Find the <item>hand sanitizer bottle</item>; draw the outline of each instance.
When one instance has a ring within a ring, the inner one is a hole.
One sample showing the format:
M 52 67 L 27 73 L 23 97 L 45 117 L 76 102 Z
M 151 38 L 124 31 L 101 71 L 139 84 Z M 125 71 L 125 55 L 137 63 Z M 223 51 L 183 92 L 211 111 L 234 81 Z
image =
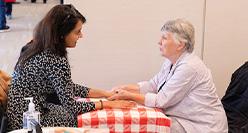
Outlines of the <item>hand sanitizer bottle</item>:
M 23 115 L 23 128 L 25 129 L 32 130 L 33 128 L 31 122 L 31 120 L 34 120 L 40 124 L 40 113 L 36 111 L 35 110 L 35 104 L 33 102 L 33 97 L 28 97 L 30 98 L 23 98 L 26 100 L 30 100 L 30 102 L 28 106 L 28 111 L 24 112 Z

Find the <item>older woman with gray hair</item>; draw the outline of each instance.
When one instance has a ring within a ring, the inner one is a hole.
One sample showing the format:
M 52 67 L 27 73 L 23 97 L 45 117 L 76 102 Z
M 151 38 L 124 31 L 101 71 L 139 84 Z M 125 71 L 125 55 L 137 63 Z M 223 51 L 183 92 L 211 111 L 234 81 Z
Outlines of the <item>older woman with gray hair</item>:
M 173 20 L 167 21 L 161 29 L 162 33 L 161 38 L 158 44 L 162 55 L 165 59 L 164 63 L 159 73 L 154 76 L 151 80 L 140 82 L 136 84 L 124 85 L 114 87 L 115 94 L 108 98 L 110 100 L 123 99 L 128 100 L 132 100 L 149 107 L 161 108 L 166 115 L 170 117 L 172 121 L 171 130 L 172 133 L 182 133 L 186 132 L 191 133 L 226 133 L 228 128 L 226 115 L 222 105 L 216 93 L 216 89 L 212 79 L 211 72 L 202 61 L 202 60 L 193 53 L 195 41 L 194 32 L 194 28 L 192 24 L 182 19 Z

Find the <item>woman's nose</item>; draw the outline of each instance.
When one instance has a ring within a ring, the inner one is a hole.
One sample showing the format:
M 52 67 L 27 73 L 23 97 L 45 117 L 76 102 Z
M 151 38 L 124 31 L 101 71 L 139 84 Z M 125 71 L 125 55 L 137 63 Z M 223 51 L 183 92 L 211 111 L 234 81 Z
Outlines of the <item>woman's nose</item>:
M 158 43 L 160 45 L 162 45 L 162 39 L 160 39 Z
M 83 34 L 81 32 L 79 35 L 79 38 L 82 38 L 83 36 Z

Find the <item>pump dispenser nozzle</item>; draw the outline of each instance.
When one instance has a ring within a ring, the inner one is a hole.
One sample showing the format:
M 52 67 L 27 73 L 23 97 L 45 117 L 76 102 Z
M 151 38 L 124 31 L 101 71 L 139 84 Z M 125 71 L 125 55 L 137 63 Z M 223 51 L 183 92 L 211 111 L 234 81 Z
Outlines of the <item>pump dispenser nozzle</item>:
M 35 111 L 35 104 L 33 102 L 33 97 L 29 97 L 27 98 L 23 98 L 26 100 L 30 100 L 30 102 L 28 106 L 28 111 L 31 112 Z

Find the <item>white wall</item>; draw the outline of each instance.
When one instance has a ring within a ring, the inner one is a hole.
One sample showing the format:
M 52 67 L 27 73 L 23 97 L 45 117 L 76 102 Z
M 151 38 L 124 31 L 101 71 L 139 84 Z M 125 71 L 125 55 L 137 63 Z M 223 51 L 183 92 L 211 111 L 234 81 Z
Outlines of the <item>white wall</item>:
M 218 0 L 216 1 L 212 0 L 208 0 L 206 6 L 206 26 L 204 48 L 204 54 L 203 58 L 208 67 L 212 70 L 213 77 L 217 87 L 218 92 L 221 97 L 223 96 L 228 85 L 230 81 L 231 75 L 234 71 L 248 59 L 248 46 L 247 42 L 248 28 L 247 23 L 248 25 L 248 14 L 247 16 L 248 8 L 248 0 Z
M 248 15 L 246 15 L 248 4 L 248 0 L 221 0 L 215 1 L 207 0 L 190 0 L 184 1 L 176 0 L 172 1 L 166 0 L 147 1 L 137 0 L 109 0 L 105 1 L 95 0 L 65 0 L 66 3 L 72 3 L 86 16 L 88 21 L 85 27 L 85 37 L 78 42 L 78 47 L 69 51 L 69 56 L 72 67 L 72 72 L 73 80 L 79 83 L 83 83 L 89 86 L 103 88 L 107 89 L 117 84 L 132 83 L 151 78 L 159 69 L 163 59 L 160 54 L 157 44 L 160 34 L 160 28 L 166 20 L 173 18 L 182 17 L 187 19 L 195 25 L 196 29 L 196 53 L 199 55 L 203 54 L 203 60 L 212 71 L 213 76 L 219 96 L 223 95 L 230 81 L 231 75 L 236 69 L 246 61 L 248 56 L 246 40 L 248 33 Z M 19 55 L 20 49 L 26 42 L 32 38 L 32 32 L 33 28 L 42 17 L 57 1 L 51 1 L 46 4 L 36 4 L 34 5 L 29 2 L 14 5 L 14 19 L 7 22 L 13 30 L 0 35 L 1 44 L 0 57 L 0 68 L 11 74 L 17 59 Z M 206 9 L 204 43 L 204 52 L 201 53 L 204 20 L 203 19 L 204 1 L 206 1 Z M 17 37 L 19 39 L 12 39 Z M 34 8 L 30 7 L 37 6 Z
M 84 38 L 78 42 L 77 48 L 69 50 L 69 55 L 70 61 L 72 68 L 72 74 L 73 80 L 91 87 L 96 87 L 108 89 L 115 85 L 130 83 L 134 83 L 143 80 L 149 80 L 153 75 L 159 71 L 163 59 L 160 55 L 160 52 L 157 43 L 160 37 L 160 29 L 166 20 L 177 18 L 184 18 L 192 22 L 196 29 L 196 44 L 195 51 L 199 56 L 201 55 L 203 28 L 203 14 L 204 0 L 189 0 L 185 1 L 177 0 L 172 1 L 168 0 L 145 1 L 143 0 L 109 0 L 105 1 L 97 0 L 66 0 L 65 3 L 71 3 L 87 18 L 87 22 L 84 28 Z

